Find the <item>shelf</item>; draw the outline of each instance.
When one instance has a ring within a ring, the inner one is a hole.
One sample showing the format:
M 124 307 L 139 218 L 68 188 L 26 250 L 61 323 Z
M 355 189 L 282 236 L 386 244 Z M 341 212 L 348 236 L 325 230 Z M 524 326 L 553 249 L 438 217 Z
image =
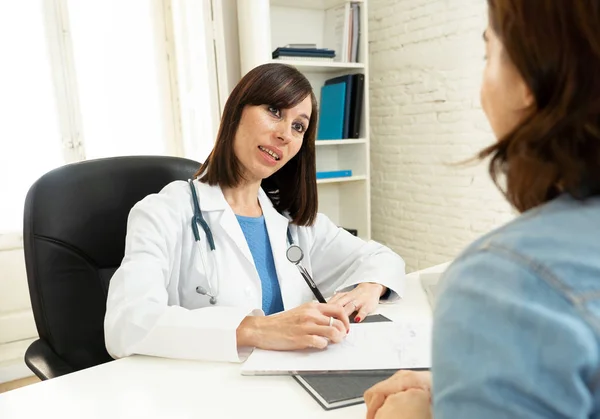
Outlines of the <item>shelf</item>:
M 366 139 L 344 139 L 340 140 L 316 140 L 315 142 L 316 146 L 326 146 L 345 145 L 358 144 L 362 144 L 366 143 Z
M 330 173 L 334 178 L 317 179 L 319 204 L 318 210 L 329 217 L 333 223 L 356 229 L 361 238 L 369 241 L 371 233 L 370 161 L 369 148 L 370 139 L 369 78 L 368 53 L 369 49 L 368 12 L 369 0 L 237 0 L 238 16 L 244 16 L 238 28 L 240 44 L 240 70 L 244 74 L 259 65 L 267 62 L 284 64 L 295 68 L 304 75 L 311 85 L 319 102 L 323 85 L 332 78 L 350 74 L 364 74 L 362 109 L 359 116 L 360 124 L 359 138 L 346 138 L 331 140 L 315 140 L 315 166 L 318 171 L 327 172 L 338 170 L 347 170 L 355 176 L 342 176 L 338 173 Z M 335 60 L 347 59 L 341 50 L 343 28 L 348 26 L 344 20 L 350 12 L 350 3 L 358 3 L 360 7 L 359 17 L 358 62 L 343 62 L 312 57 L 283 57 L 272 59 L 272 49 L 295 43 L 314 44 L 318 47 L 336 50 Z
M 366 180 L 368 178 L 364 175 L 358 175 L 360 176 L 343 177 L 324 179 L 317 179 L 317 184 L 339 183 L 358 181 Z
M 301 0 L 303 1 L 295 0 L 271 0 L 271 5 L 276 6 L 298 8 L 325 10 L 345 3 L 351 0 Z M 352 0 L 352 2 L 362 3 L 364 0 Z
M 275 60 L 271 62 L 284 64 L 293 66 L 301 70 L 315 72 L 327 73 L 334 72 L 338 72 L 342 70 L 347 70 L 364 69 L 365 67 L 363 63 L 350 63 L 346 62 L 324 61 L 293 60 Z

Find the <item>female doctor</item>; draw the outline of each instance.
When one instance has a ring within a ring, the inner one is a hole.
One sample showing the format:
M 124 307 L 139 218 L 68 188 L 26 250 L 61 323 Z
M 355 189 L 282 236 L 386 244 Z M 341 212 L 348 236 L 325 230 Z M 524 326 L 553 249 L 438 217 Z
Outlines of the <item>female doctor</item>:
M 330 342 L 340 342 L 349 331 L 349 315 L 356 312 L 355 321 L 360 321 L 375 309 L 381 298 L 394 301 L 403 292 L 404 261 L 389 249 L 373 241 L 365 242 L 337 226 L 325 216 L 317 213 L 317 193 L 315 155 L 317 108 L 315 96 L 307 79 L 293 67 L 277 64 L 267 64 L 251 70 L 233 90 L 225 106 L 215 147 L 192 181 L 175 181 L 136 204 L 129 214 L 124 260 L 110 282 L 105 320 L 105 339 L 108 352 L 116 358 L 137 354 L 177 358 L 240 362 L 254 347 L 276 350 L 323 348 Z M 292 246 L 303 257 L 300 264 L 313 278 L 319 293 L 331 297 L 328 303 L 311 302 L 315 294 L 296 265 L 285 256 Z

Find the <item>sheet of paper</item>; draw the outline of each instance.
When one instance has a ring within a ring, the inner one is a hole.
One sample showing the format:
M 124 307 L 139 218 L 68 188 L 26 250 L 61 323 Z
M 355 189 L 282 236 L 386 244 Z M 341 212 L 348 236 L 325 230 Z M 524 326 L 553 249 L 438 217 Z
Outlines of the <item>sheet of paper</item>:
M 431 323 L 418 323 L 379 322 L 379 323 L 351 324 L 351 329 L 345 340 L 338 344 L 331 344 L 325 350 L 273 351 L 255 349 L 242 367 L 242 375 L 269 375 L 311 372 L 390 369 L 413 368 L 429 368 L 431 361 Z

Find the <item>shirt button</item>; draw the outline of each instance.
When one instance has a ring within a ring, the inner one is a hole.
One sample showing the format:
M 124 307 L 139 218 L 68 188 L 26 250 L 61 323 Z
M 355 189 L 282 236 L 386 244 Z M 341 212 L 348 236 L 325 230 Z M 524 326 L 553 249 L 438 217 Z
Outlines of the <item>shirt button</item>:
M 250 295 L 249 296 L 253 294 L 252 289 L 252 287 L 251 286 L 247 286 L 245 289 L 245 291 L 246 295 Z

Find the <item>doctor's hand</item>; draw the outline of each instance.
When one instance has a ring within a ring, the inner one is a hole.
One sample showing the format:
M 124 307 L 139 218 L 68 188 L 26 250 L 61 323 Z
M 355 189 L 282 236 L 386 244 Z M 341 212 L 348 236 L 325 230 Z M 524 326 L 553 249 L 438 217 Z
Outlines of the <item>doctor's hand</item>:
M 353 290 L 346 292 L 341 292 L 336 294 L 330 299 L 328 303 L 337 305 L 344 308 L 347 315 L 357 312 L 354 320 L 358 323 L 375 310 L 379 303 L 380 297 L 385 293 L 386 289 L 383 285 L 374 283 L 360 283 Z
M 365 403 L 367 407 L 367 419 L 381 418 L 378 414 L 379 410 L 386 404 L 389 398 L 410 390 L 420 390 L 426 394 L 428 400 L 430 399 L 432 380 L 431 382 L 431 373 L 427 371 L 418 372 L 416 371 L 403 370 L 397 372 L 391 377 L 375 385 L 366 391 L 364 395 Z M 408 403 L 414 403 L 409 398 L 400 400 L 400 397 L 395 402 L 389 404 Z M 413 398 L 419 399 L 422 395 L 416 394 Z M 421 417 L 416 414 L 415 418 Z M 400 413 L 396 412 L 397 416 Z
M 311 302 L 283 312 L 264 317 L 254 316 L 246 317 L 239 325 L 237 331 L 237 340 L 238 346 L 249 346 L 272 350 L 291 350 L 311 348 L 325 349 L 329 343 L 339 343 L 345 338 L 349 330 L 349 319 L 343 308 L 337 305 L 324 304 Z

